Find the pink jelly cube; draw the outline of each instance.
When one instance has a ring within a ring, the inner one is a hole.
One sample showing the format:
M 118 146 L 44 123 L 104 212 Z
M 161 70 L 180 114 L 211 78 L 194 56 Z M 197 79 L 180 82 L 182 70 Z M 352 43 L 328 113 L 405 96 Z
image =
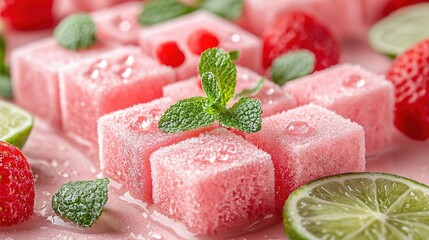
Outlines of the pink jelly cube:
M 305 106 L 300 107 L 275 115 L 263 119 L 262 130 L 256 133 L 246 134 L 246 139 L 253 143 L 271 155 L 274 164 L 276 185 L 275 189 L 276 195 L 276 205 L 279 210 L 283 207 L 285 201 L 290 193 L 302 185 L 310 181 L 324 176 L 348 172 L 365 171 L 365 141 L 363 128 L 357 124 L 340 116 L 335 113 L 317 105 L 310 104 Z
M 99 117 L 110 112 L 128 107 L 138 103 L 142 103 L 147 102 L 162 96 L 162 86 L 174 81 L 174 72 L 168 67 L 162 66 L 148 56 L 143 54 L 140 48 L 130 47 L 121 47 L 106 53 L 101 56 L 92 58 L 90 60 L 71 65 L 60 72 L 61 105 L 63 116 L 62 121 L 64 130 L 69 134 L 82 139 L 95 143 L 97 142 L 96 124 Z
M 296 98 L 298 105 L 303 105 L 311 102 L 325 107 L 363 126 L 365 130 L 365 138 L 367 152 L 371 152 L 386 145 L 391 139 L 392 133 L 394 102 L 394 93 L 393 86 L 381 76 L 372 73 L 357 65 L 341 64 L 336 66 L 313 74 L 298 80 L 286 84 L 285 91 L 291 94 Z
M 308 0 L 304 1 L 294 0 L 270 0 L 269 4 L 264 0 L 245 0 L 245 9 L 243 15 L 243 22 L 242 26 L 257 35 L 262 35 L 264 28 L 278 16 L 284 12 L 291 11 L 302 11 L 314 16 L 314 17 L 332 30 L 334 34 L 341 38 L 358 37 L 365 30 L 363 22 L 360 1 L 328 0 Z
M 143 27 L 137 22 L 138 18 L 138 15 L 142 9 L 143 5 L 141 1 L 132 1 L 130 2 L 124 3 L 108 8 L 97 11 L 92 13 L 93 18 L 97 25 L 97 37 L 106 41 L 119 44 L 131 44 L 138 45 L 138 40 L 139 32 Z
M 243 139 L 239 136 L 220 128 L 195 138 L 191 138 L 174 145 L 162 148 L 154 152 L 150 157 L 153 182 L 153 202 L 169 215 L 182 222 L 194 233 L 203 235 L 213 233 L 223 227 L 230 227 L 236 224 L 264 216 L 274 210 L 274 171 L 272 162 L 269 155 Z
M 97 1 L 91 0 L 93 1 L 83 0 L 73 0 L 73 4 L 79 9 L 82 11 L 92 11 L 104 8 L 115 5 L 116 4 L 127 1 L 128 0 L 107 0 Z
M 261 101 L 263 112 L 262 116 L 269 116 L 282 111 L 290 109 L 296 106 L 295 98 L 285 92 L 276 84 L 269 80 L 265 79 L 263 86 L 257 94 L 251 97 L 258 99 Z M 176 82 L 163 87 L 163 95 L 174 99 L 179 100 L 195 96 L 204 96 L 205 94 L 201 87 L 201 82 L 199 77 L 194 77 L 187 80 Z M 239 93 L 244 89 L 253 89 L 262 77 L 262 76 L 246 68 L 237 66 L 237 83 L 235 91 L 235 95 Z
M 214 127 L 207 127 L 194 130 L 177 133 L 165 133 L 158 129 L 158 122 L 163 113 L 175 102 L 171 99 L 167 98 L 161 98 L 147 103 L 136 105 L 132 107 L 105 115 L 98 120 L 98 133 L 99 149 L 101 165 L 106 175 L 128 186 L 129 190 L 137 197 L 147 202 L 152 202 L 152 184 L 149 157 L 156 150 L 161 147 L 171 145 L 187 138 L 197 136 L 199 133 L 210 130 Z
M 180 49 L 184 54 L 186 58 L 183 64 L 175 68 L 178 80 L 182 80 L 197 75 L 198 64 L 200 55 L 192 52 L 189 45 L 189 39 L 197 33 L 201 31 L 207 31 L 216 36 L 219 42 L 218 46 L 228 51 L 238 50 L 240 54 L 237 64 L 247 67 L 258 72 L 261 70 L 261 43 L 259 39 L 251 34 L 243 30 L 231 23 L 207 12 L 199 11 L 177 19 L 145 29 L 140 36 L 140 43 L 145 51 L 150 55 L 155 57 L 159 46 L 166 42 L 175 41 Z
M 70 63 L 74 62 L 78 62 L 88 57 L 104 52 L 108 48 L 105 44 L 100 43 L 87 50 L 75 51 L 71 51 L 59 46 L 53 38 L 48 38 L 25 46 L 14 50 L 11 54 L 11 68 L 13 83 L 13 89 L 15 102 L 47 121 L 53 126 L 59 128 L 61 125 L 60 101 L 59 96 L 59 84 L 58 75 L 59 71 Z

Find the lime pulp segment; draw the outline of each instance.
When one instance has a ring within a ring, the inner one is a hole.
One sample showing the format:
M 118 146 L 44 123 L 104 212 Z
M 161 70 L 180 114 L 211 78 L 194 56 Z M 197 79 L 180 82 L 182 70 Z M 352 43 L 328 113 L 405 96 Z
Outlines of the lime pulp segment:
M 10 103 L 0 100 L 0 140 L 6 141 L 19 148 L 22 148 L 28 137 L 33 125 L 33 116 L 29 113 L 18 107 Z
M 395 56 L 419 42 L 429 37 L 429 3 L 421 3 L 402 8 L 376 23 L 369 31 L 369 42 L 373 49 L 390 56 Z
M 309 183 L 292 193 L 286 202 L 284 208 L 283 217 L 286 230 L 291 239 L 342 239 L 346 240 L 389 239 L 426 239 L 429 235 L 429 187 L 416 181 L 399 176 L 381 173 L 350 173 L 327 177 Z

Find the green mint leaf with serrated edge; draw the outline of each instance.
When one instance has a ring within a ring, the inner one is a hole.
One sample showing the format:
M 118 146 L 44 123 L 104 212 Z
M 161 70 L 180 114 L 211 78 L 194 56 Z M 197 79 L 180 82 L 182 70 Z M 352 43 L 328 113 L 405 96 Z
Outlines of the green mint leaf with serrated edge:
M 236 86 L 237 70 L 228 53 L 223 50 L 217 48 L 213 48 L 205 51 L 201 56 L 199 67 L 199 74 L 202 76 L 204 73 L 209 72 L 213 73 L 215 77 L 218 81 L 220 92 L 221 92 L 220 103 L 222 106 L 226 106 L 233 97 L 234 91 Z
M 230 51 L 229 54 L 230 58 L 232 61 L 236 61 L 239 57 L 239 51 Z
M 244 7 L 244 1 L 242 0 L 206 0 L 201 3 L 201 8 L 205 9 L 213 13 L 218 15 L 223 18 L 230 20 L 236 20 L 242 15 Z
M 4 66 L 5 64 L 6 48 L 6 41 L 3 35 L 0 32 L 0 66 Z
M 262 111 L 261 105 L 259 100 L 250 98 L 244 97 L 237 102 L 227 111 L 219 113 L 218 120 L 220 124 L 226 127 L 230 127 L 238 129 L 247 133 L 256 132 L 261 129 L 262 119 L 261 117 Z
M 56 27 L 54 31 L 54 35 L 58 43 L 65 48 L 76 51 L 82 49 L 88 48 L 92 46 L 96 43 L 96 25 L 89 14 L 80 13 L 69 16 L 60 22 L 60 24 Z
M 11 81 L 10 76 L 2 74 L 0 74 L 0 96 L 6 98 L 13 98 L 13 95 Z
M 291 52 L 282 55 L 275 59 L 272 65 L 271 70 L 271 80 L 277 84 L 282 86 L 287 82 L 307 75 L 313 71 L 315 66 L 315 55 L 311 51 L 307 50 L 299 50 Z
M 211 104 L 209 99 L 204 97 L 191 97 L 193 98 L 184 99 L 172 105 L 164 114 L 161 118 L 158 124 L 159 129 L 165 132 L 172 133 L 177 132 L 184 131 L 210 125 L 215 121 L 215 117 L 204 110 Z
M 207 72 L 202 74 L 201 79 L 202 83 L 202 87 L 208 98 L 210 100 L 213 102 L 218 102 L 221 95 L 218 83 L 218 81 L 215 77 L 213 73 L 209 72 Z
M 264 84 L 264 78 L 260 78 L 259 80 L 253 88 L 250 88 L 244 89 L 240 92 L 234 96 L 234 98 L 249 97 L 257 95 L 262 88 Z
M 143 9 L 138 18 L 139 23 L 143 25 L 152 25 L 166 21 L 192 12 L 196 10 L 196 8 L 192 6 L 189 6 L 179 1 L 175 0 L 154 0 L 144 5 Z
M 95 221 L 99 218 L 103 211 L 108 198 L 108 185 L 110 181 L 108 178 L 105 178 L 92 181 L 74 181 L 64 184 L 57 193 L 54 194 L 52 200 L 52 208 L 58 215 L 75 223 L 82 227 L 91 227 Z

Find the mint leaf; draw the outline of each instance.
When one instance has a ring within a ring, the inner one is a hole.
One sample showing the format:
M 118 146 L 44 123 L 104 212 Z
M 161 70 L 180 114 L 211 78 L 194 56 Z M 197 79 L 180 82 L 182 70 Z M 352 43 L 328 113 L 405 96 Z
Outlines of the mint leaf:
M 264 84 L 264 78 L 260 78 L 259 80 L 253 88 L 244 89 L 239 93 L 234 96 L 234 98 L 249 97 L 257 95 L 262 88 Z
M 219 101 L 220 95 L 220 90 L 218 85 L 218 81 L 215 77 L 213 73 L 209 72 L 207 72 L 203 74 L 201 78 L 202 82 L 202 87 L 207 96 L 212 102 L 216 102 Z
M 193 12 L 197 8 L 190 6 L 186 5 L 176 0 L 153 0 L 146 4 L 143 9 L 138 18 L 139 23 L 145 25 L 153 25 L 159 23 Z
M 0 74 L 0 96 L 6 98 L 13 98 L 12 88 L 11 81 L 10 77 L 8 75 Z
M 232 98 L 235 90 L 237 73 L 236 68 L 230 57 L 228 53 L 223 50 L 216 48 L 211 49 L 207 50 L 202 54 L 199 65 L 199 74 L 202 76 L 204 73 L 209 72 L 213 73 L 215 77 L 218 81 L 219 88 L 221 95 L 220 99 L 220 103 L 222 106 L 226 106 Z
M 62 217 L 76 223 L 82 227 L 91 227 L 93 224 L 100 216 L 108 199 L 108 185 L 110 181 L 108 178 L 105 178 L 92 181 L 74 181 L 64 184 L 57 193 L 54 194 L 52 200 L 52 207 L 54 211 Z
M 271 80 L 278 84 L 278 85 L 283 86 L 287 82 L 307 75 L 313 71 L 315 66 L 315 55 L 311 51 L 302 49 L 295 51 L 282 55 L 275 59 L 272 65 L 271 70 Z
M 256 132 L 261 129 L 262 117 L 261 119 L 262 110 L 261 105 L 259 100 L 245 97 L 246 98 L 242 98 L 229 109 L 227 111 L 223 112 L 218 115 L 218 120 L 220 124 L 224 126 L 238 129 L 247 133 Z
M 80 49 L 88 48 L 95 44 L 96 40 L 96 24 L 92 19 L 90 15 L 81 13 L 69 16 L 60 22 L 60 24 L 55 28 L 54 35 L 58 43 L 65 48 L 76 51 Z
M 210 105 L 210 100 L 204 97 L 193 97 L 186 99 L 182 100 L 172 105 L 164 114 L 161 118 L 158 124 L 159 129 L 164 132 L 171 133 L 190 130 L 205 126 L 211 125 L 215 120 L 214 116 L 206 112 L 204 109 Z
M 202 3 L 201 7 L 228 20 L 236 20 L 242 15 L 244 7 L 244 1 L 242 0 L 206 0 Z
M 0 67 L 5 65 L 6 48 L 6 41 L 3 35 L 0 34 Z
M 230 51 L 229 54 L 230 58 L 232 61 L 236 61 L 239 57 L 239 51 Z

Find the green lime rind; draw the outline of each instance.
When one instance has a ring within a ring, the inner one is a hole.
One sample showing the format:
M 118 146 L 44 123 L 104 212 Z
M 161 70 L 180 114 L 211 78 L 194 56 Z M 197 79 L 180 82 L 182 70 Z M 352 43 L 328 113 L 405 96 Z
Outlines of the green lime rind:
M 429 38 L 429 3 L 421 3 L 402 8 L 389 15 L 373 25 L 369 32 L 369 45 L 375 50 L 391 57 L 399 54 L 419 42 Z
M 29 136 L 33 126 L 34 119 L 32 115 L 28 112 L 10 103 L 5 102 L 0 100 L 0 140 L 8 142 L 20 149 L 24 146 L 25 143 Z
M 392 174 L 380 173 L 346 173 L 318 179 L 303 186 L 291 194 L 285 204 L 283 214 L 283 222 L 287 233 L 290 239 L 359 239 L 363 240 L 370 239 L 427 239 L 429 232 L 429 187 L 414 180 Z

